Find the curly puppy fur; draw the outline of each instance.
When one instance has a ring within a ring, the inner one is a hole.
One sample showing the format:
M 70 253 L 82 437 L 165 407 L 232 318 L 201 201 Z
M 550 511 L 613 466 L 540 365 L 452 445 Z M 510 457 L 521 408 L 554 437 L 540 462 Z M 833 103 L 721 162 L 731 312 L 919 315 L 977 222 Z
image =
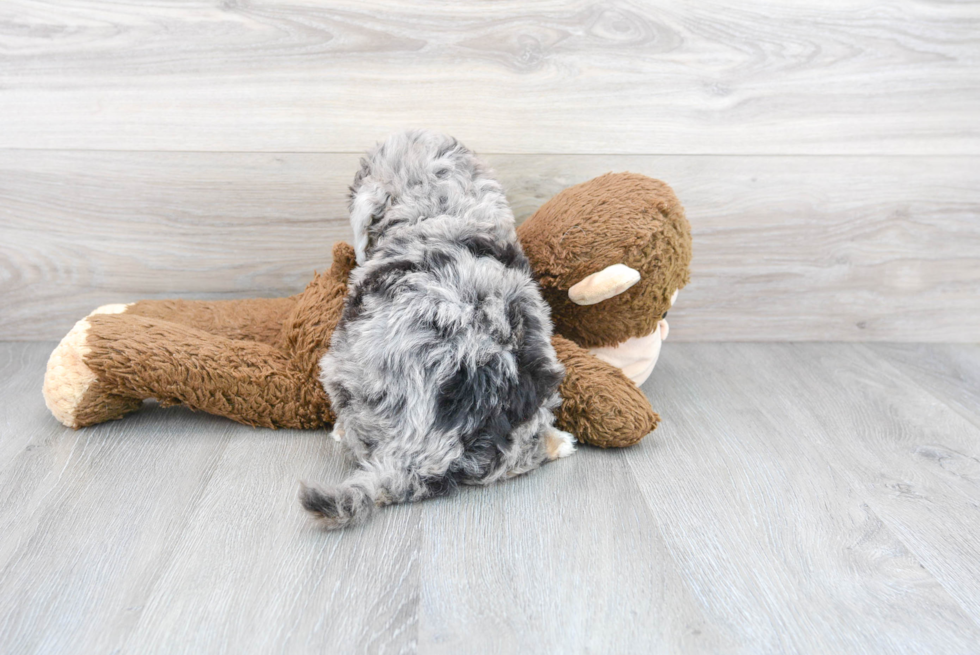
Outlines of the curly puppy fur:
M 546 461 L 572 453 L 572 436 L 554 428 L 552 410 L 560 403 L 557 390 L 564 373 L 551 344 L 550 313 L 515 234 L 513 216 L 501 188 L 475 156 L 453 138 L 423 130 L 394 135 L 367 155 L 351 189 L 350 214 L 359 266 L 352 273 L 343 314 L 321 366 L 321 377 L 338 417 L 335 433 L 349 448 L 360 470 L 332 489 L 304 487 L 300 498 L 305 508 L 321 517 L 328 528 L 340 527 L 368 516 L 375 507 L 450 493 L 458 484 L 486 484 L 535 469 Z

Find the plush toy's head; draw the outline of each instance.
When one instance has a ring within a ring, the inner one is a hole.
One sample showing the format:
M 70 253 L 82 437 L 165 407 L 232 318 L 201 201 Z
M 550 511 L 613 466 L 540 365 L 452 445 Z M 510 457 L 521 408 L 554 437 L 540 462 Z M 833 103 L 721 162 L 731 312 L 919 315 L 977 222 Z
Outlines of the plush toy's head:
M 630 173 L 610 173 L 566 189 L 551 199 L 518 228 L 521 242 L 551 307 L 556 331 L 602 357 L 627 343 L 627 348 L 659 349 L 660 341 L 666 337 L 667 325 L 662 320 L 680 289 L 688 282 L 691 253 L 691 231 L 681 205 L 671 188 L 661 181 Z M 628 375 L 640 383 L 645 375 Z M 653 369 L 648 360 L 641 368 Z

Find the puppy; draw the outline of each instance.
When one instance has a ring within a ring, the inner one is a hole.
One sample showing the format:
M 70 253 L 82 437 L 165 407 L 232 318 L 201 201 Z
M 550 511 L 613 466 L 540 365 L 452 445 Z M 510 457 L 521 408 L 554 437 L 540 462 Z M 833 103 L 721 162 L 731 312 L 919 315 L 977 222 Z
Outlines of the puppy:
M 475 155 L 451 137 L 424 131 L 412 131 L 391 137 L 364 157 L 351 189 L 350 214 L 358 267 L 353 271 L 342 317 L 332 336 L 330 349 L 320 362 L 321 378 L 338 418 L 333 435 L 347 445 L 359 470 L 336 488 L 303 487 L 301 503 L 332 529 L 366 518 L 377 507 L 450 493 L 458 484 L 486 484 L 523 473 L 574 451 L 574 437 L 553 427 L 558 387 L 564 373 L 551 344 L 550 314 L 516 236 L 513 216 L 502 189 Z

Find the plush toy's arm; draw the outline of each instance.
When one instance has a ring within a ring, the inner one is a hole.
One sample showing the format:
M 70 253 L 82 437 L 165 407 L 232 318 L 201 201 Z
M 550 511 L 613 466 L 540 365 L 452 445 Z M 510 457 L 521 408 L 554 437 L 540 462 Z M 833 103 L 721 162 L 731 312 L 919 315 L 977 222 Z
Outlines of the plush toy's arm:
M 333 246 L 333 261 L 330 271 L 316 276 L 298 297 L 296 304 L 284 318 L 281 334 L 275 345 L 285 352 L 290 353 L 296 366 L 315 377 L 319 374 L 319 361 L 329 345 L 331 336 L 342 314 L 349 275 L 356 264 L 354 248 L 343 242 L 339 242 Z
M 556 426 L 575 435 L 580 441 L 601 447 L 625 447 L 638 442 L 657 426 L 660 418 L 652 409 L 644 393 L 617 368 L 598 359 L 585 349 L 558 334 L 551 339 L 559 359 L 566 369 L 566 374 L 559 390 L 562 397 L 561 407 L 556 412 Z
M 346 285 L 351 272 L 356 266 L 356 254 L 354 249 L 351 245 L 341 241 L 334 244 L 332 251 L 332 263 L 328 274 L 338 281 Z

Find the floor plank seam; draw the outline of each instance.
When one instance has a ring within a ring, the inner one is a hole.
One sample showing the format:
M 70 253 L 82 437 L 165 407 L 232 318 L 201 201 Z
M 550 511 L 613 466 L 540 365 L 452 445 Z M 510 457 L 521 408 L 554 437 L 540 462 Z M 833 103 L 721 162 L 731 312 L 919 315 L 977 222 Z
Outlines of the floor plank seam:
M 173 541 L 172 545 L 163 561 L 158 562 L 152 580 L 147 586 L 143 595 L 144 601 L 140 607 L 138 617 L 133 621 L 131 632 L 123 637 L 119 652 L 128 652 L 131 640 L 135 637 L 145 611 L 159 584 L 170 570 L 173 565 L 175 556 L 188 537 L 187 530 L 202 510 L 202 502 L 223 459 L 227 450 L 231 428 L 224 430 L 220 452 L 215 454 L 213 464 L 209 466 L 207 476 L 198 487 L 188 512 L 183 515 L 179 529 L 179 535 Z
M 896 364 L 888 357 L 877 352 L 863 343 L 856 343 L 860 348 L 893 371 L 908 381 L 918 389 L 941 404 L 946 407 L 978 429 L 980 429 L 980 415 L 967 412 L 961 408 L 945 399 L 927 386 L 923 384 L 914 376 Z
M 894 539 L 899 542 L 936 584 L 956 606 L 960 608 L 965 616 L 980 631 L 980 619 L 971 608 L 964 604 L 953 590 L 949 589 L 943 582 L 943 576 L 929 567 L 917 553 L 913 546 L 908 543 L 902 536 L 900 530 L 888 520 L 884 513 L 875 507 L 876 503 L 875 498 L 864 497 L 866 506 L 889 532 Z

